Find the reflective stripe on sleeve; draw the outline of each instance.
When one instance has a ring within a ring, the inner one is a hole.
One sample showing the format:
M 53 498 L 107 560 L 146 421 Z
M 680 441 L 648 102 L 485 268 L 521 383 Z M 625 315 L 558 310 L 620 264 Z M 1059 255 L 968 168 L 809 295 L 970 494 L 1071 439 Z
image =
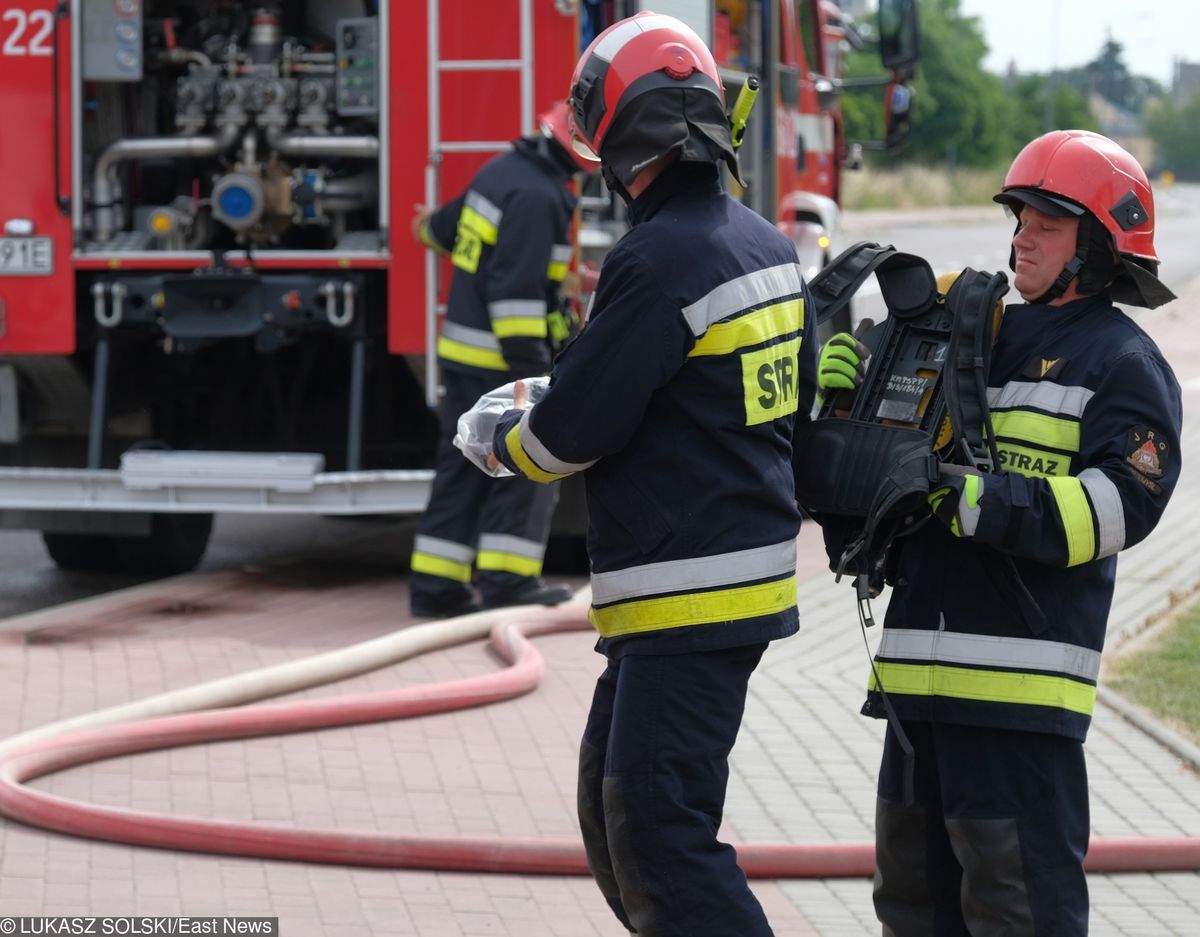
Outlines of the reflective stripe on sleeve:
M 553 246 L 547 272 L 547 278 L 554 282 L 562 282 L 568 272 L 570 261 L 573 255 L 573 249 L 571 244 Z
M 746 619 L 783 612 L 796 606 L 797 590 L 795 574 L 780 580 L 735 588 L 658 597 L 631 601 L 589 610 L 589 619 L 598 632 L 605 637 L 660 630 L 684 626 Z
M 782 543 L 716 555 L 641 565 L 620 570 L 592 574 L 591 579 L 593 605 L 601 606 L 631 598 L 671 593 L 698 586 L 715 587 L 785 575 L 796 569 L 796 544 L 794 539 Z
M 712 325 L 689 352 L 689 357 L 720 355 L 729 354 L 739 349 L 763 344 L 773 339 L 800 332 L 804 325 L 804 304 L 802 299 L 794 299 L 759 309 L 732 320 Z
M 510 431 L 505 440 L 512 453 L 515 444 L 520 453 L 512 455 L 515 461 L 523 458 L 530 462 L 531 467 L 537 474 L 527 474 L 527 477 L 540 481 L 550 481 L 585 470 L 595 463 L 595 459 L 585 463 L 572 463 L 561 460 L 552 454 L 535 434 L 531 425 L 532 410 L 527 410 L 523 413 L 520 423 Z M 525 466 L 521 468 L 525 474 Z M 519 429 L 519 435 L 515 432 Z
M 1096 553 L 1097 558 L 1113 555 L 1124 548 L 1126 539 L 1124 508 L 1118 489 L 1112 481 L 1101 469 L 1093 467 L 1083 470 L 1077 477 L 1087 491 L 1096 520 L 1099 542 Z
M 714 323 L 754 306 L 799 295 L 804 287 L 799 264 L 784 264 L 747 274 L 729 281 L 716 288 L 704 297 L 684 308 L 682 314 L 696 337 L 702 336 Z
M 490 330 L 476 329 L 450 322 L 445 322 L 437 344 L 437 354 L 444 359 L 488 370 L 507 370 L 507 365 L 501 352 L 498 337 Z
M 1092 511 L 1082 484 L 1078 477 L 1047 478 L 1063 526 L 1067 548 L 1067 566 L 1074 566 L 1092 560 L 1096 554 L 1095 532 Z
M 488 303 L 488 311 L 492 321 L 492 330 L 498 338 L 524 337 L 543 338 L 547 337 L 547 325 L 546 321 L 547 303 L 543 300 L 517 299 L 508 299 Z

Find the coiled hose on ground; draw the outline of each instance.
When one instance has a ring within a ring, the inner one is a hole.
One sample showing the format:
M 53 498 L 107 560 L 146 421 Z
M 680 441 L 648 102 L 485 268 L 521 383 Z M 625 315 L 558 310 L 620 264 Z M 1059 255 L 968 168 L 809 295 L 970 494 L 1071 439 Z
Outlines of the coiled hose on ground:
M 570 603 L 556 608 L 502 609 L 411 628 L 343 650 L 245 674 L 72 719 L 16 736 L 0 745 L 0 814 L 27 824 L 69 834 L 129 844 L 261 858 L 376 867 L 517 874 L 588 875 L 582 844 L 574 840 L 421 837 L 300 829 L 168 815 L 81 803 L 24 786 L 27 781 L 64 769 L 117 756 L 187 745 L 418 716 L 498 702 L 535 690 L 545 665 L 529 637 L 586 627 L 587 594 L 583 593 Z M 504 669 L 469 678 L 324 700 L 241 706 L 247 702 L 340 679 L 436 649 L 490 636 L 491 646 L 508 664 Z M 739 865 L 753 878 L 868 877 L 875 871 L 873 844 L 738 845 Z M 1200 870 L 1200 838 L 1093 839 L 1086 866 L 1092 872 Z

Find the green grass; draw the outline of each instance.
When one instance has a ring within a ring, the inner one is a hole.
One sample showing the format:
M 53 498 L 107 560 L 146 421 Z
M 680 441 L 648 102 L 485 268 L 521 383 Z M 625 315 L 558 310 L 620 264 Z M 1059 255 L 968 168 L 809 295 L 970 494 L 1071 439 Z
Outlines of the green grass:
M 843 207 L 851 210 L 894 209 L 992 204 L 991 198 L 1001 187 L 1005 170 L 980 170 L 960 169 L 950 174 L 944 170 L 912 165 L 886 171 L 867 167 L 859 170 L 845 172 L 843 179 Z
M 1194 605 L 1171 623 L 1145 647 L 1108 663 L 1107 684 L 1131 701 L 1149 710 L 1193 741 L 1200 742 L 1200 605 Z

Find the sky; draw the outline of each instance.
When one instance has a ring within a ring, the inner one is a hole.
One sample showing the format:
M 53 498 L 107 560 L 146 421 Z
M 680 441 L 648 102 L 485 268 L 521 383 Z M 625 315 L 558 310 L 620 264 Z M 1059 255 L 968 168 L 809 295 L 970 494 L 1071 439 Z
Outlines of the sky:
M 1200 63 L 1200 3 L 1195 0 L 959 0 L 962 14 L 979 18 L 990 52 L 983 65 L 989 70 L 1002 74 L 1014 60 L 1018 71 L 1044 73 L 1056 68 L 1072 68 L 1094 60 L 1110 34 L 1124 49 L 1123 59 L 1131 74 L 1148 76 L 1170 88 L 1176 58 Z

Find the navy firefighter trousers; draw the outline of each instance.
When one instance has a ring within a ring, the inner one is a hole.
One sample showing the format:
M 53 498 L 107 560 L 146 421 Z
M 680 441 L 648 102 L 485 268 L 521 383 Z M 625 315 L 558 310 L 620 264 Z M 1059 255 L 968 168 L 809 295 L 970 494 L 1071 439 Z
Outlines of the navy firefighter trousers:
M 599 679 L 581 745 L 578 796 L 579 818 L 591 871 L 608 903 L 625 927 L 642 937 L 771 937 L 772 931 L 739 866 L 733 848 L 717 840 L 729 772 L 728 761 L 743 715 L 749 678 L 766 648 L 765 643 L 704 652 L 612 656 Z
M 1087 884 L 1083 866 L 1089 835 L 1088 785 L 1082 742 L 1068 737 L 1010 729 L 904 720 L 903 727 L 914 749 L 914 804 L 904 804 L 904 755 L 890 725 L 887 731 L 878 787 L 874 903 L 885 937 L 1084 937 L 1088 930 Z

